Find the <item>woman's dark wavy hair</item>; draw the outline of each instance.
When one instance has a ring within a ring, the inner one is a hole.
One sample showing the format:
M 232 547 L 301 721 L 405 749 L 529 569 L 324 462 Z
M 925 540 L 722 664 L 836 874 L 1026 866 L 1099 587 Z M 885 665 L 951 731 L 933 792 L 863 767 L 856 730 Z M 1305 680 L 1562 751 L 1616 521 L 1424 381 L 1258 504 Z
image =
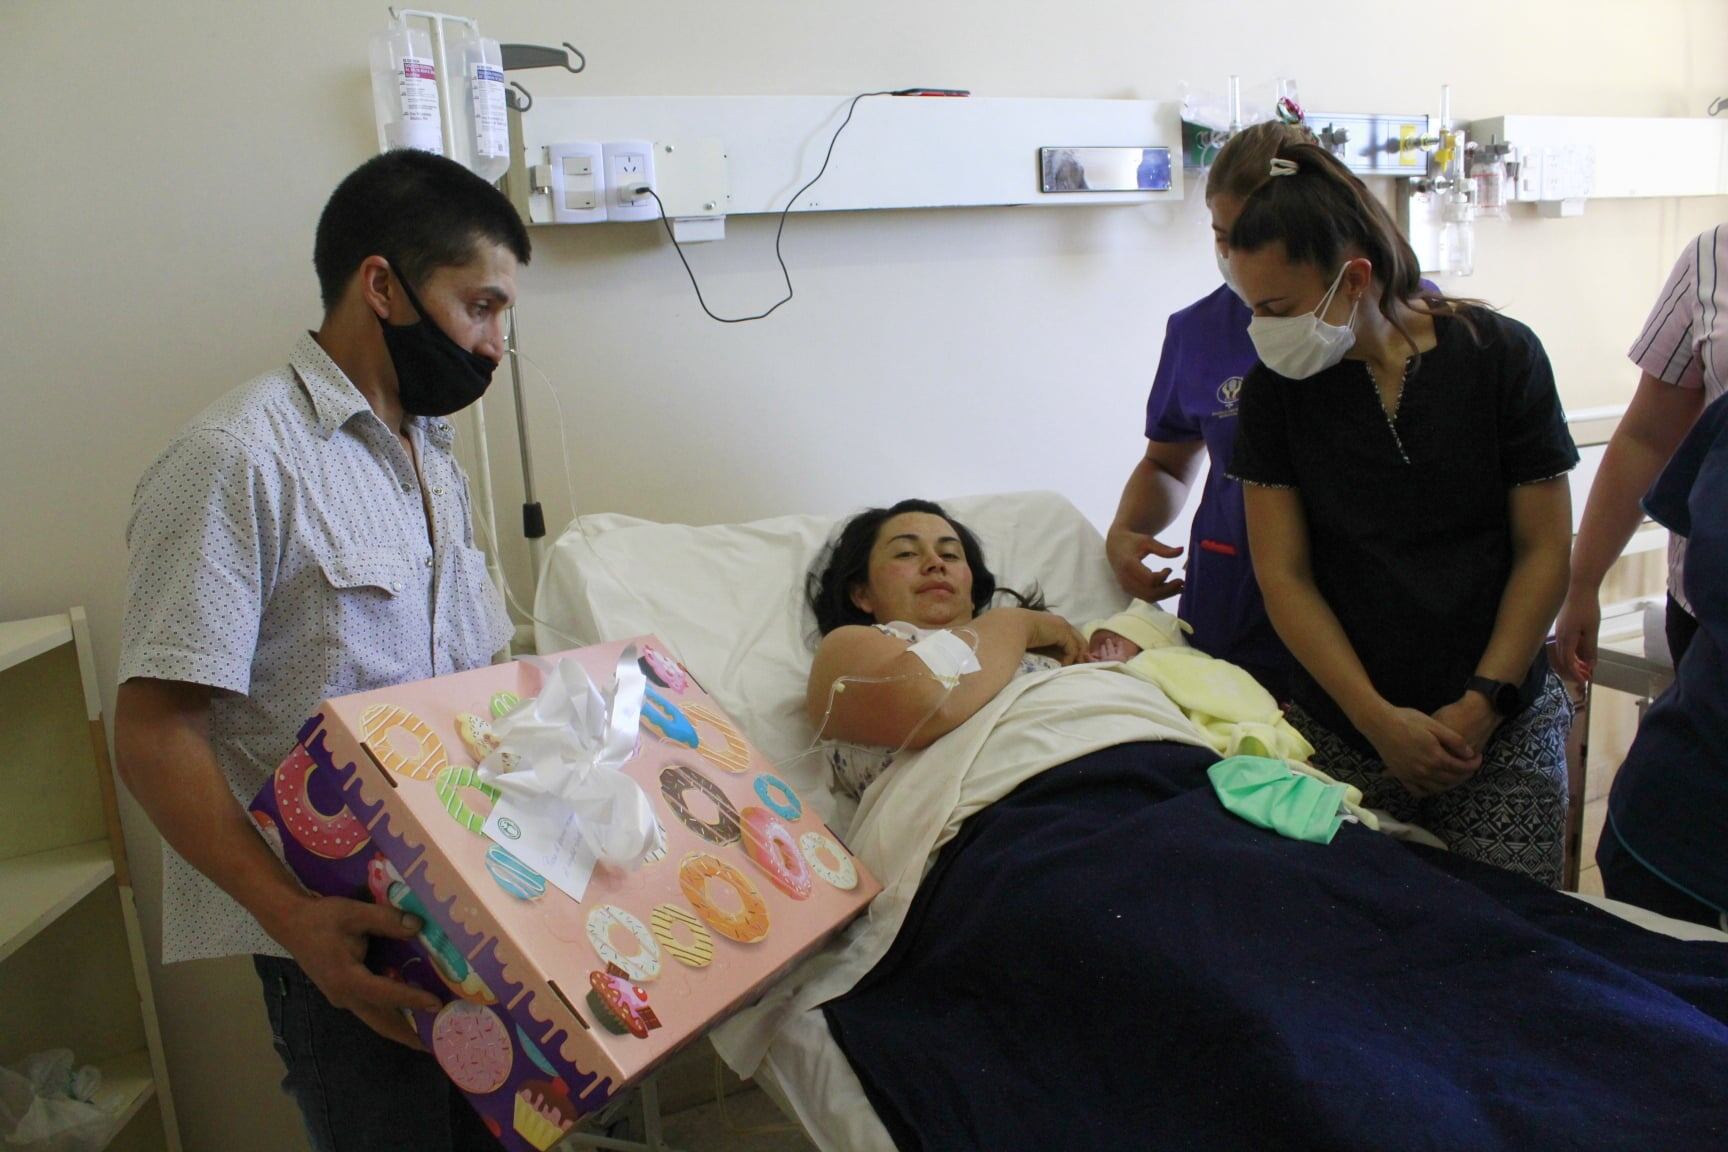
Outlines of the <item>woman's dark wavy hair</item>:
M 868 582 L 870 556 L 882 526 L 891 518 L 906 513 L 925 513 L 943 518 L 954 528 L 973 578 L 972 597 L 974 616 L 986 611 L 999 593 L 1010 596 L 1022 606 L 1041 611 L 1047 608 L 1036 584 L 1028 595 L 1000 586 L 985 564 L 981 546 L 973 532 L 934 502 L 908 498 L 886 508 L 870 508 L 849 520 L 807 577 L 807 600 L 815 616 L 820 636 L 846 625 L 868 625 L 877 622 L 853 602 L 852 594 Z
M 1436 314 L 1457 316 L 1476 339 L 1481 337 L 1468 312 L 1489 306 L 1480 300 L 1448 296 L 1423 286 L 1418 259 L 1388 210 L 1344 164 L 1319 144 L 1284 138 L 1272 155 L 1296 166 L 1293 175 L 1272 177 L 1269 156 L 1255 186 L 1243 193 L 1244 205 L 1227 238 L 1230 249 L 1251 253 L 1275 242 L 1282 243 L 1291 263 L 1314 265 L 1329 279 L 1337 272 L 1347 252 L 1354 248 L 1370 260 L 1373 276 L 1382 288 L 1379 310 L 1404 338 L 1415 344 L 1397 315 L 1399 304 Z

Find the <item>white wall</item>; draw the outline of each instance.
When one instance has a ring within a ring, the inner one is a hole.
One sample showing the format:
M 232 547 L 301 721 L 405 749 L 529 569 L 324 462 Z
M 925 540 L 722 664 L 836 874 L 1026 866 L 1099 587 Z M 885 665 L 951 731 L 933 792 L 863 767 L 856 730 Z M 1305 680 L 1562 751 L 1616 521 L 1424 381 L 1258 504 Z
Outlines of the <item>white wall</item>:
M 569 414 L 569 464 L 582 507 L 698 522 L 848 506 L 907 495 L 1052 486 L 1103 522 L 1140 447 L 1141 412 L 1166 314 L 1216 283 L 1199 201 L 1181 207 L 844 214 L 792 219 L 785 247 L 799 297 L 768 322 L 723 328 L 701 316 L 675 257 L 650 226 L 539 230 L 519 312 L 526 348 L 554 380 Z M 0 493 L 0 618 L 87 604 L 104 664 L 117 659 L 126 512 L 134 480 L 179 424 L 217 394 L 283 358 L 296 331 L 318 321 L 309 250 L 317 212 L 336 181 L 373 150 L 365 40 L 385 20 L 383 5 L 11 1 L 0 16 L 0 260 L 7 272 L 0 315 Z M 1511 112 L 1699 116 L 1728 78 L 1728 7 L 1715 0 L 1462 0 L 1446 5 L 1236 0 L 1203 3 L 877 0 L 876 4 L 686 3 L 623 8 L 538 0 L 479 0 L 461 7 L 502 40 L 578 43 L 591 62 L 585 75 L 529 74 L 536 95 L 840 93 L 917 84 L 968 87 L 981 95 L 1174 98 L 1182 81 L 1219 88 L 1225 75 L 1296 75 L 1310 107 L 1359 111 L 1429 109 L 1447 80 L 1461 119 Z M 1594 203 L 1579 221 L 1511 220 L 1479 229 L 1479 275 L 1461 286 L 1532 324 L 1548 345 L 1569 402 L 1589 405 L 1627 396 L 1634 376 L 1622 353 L 1684 239 L 1728 215 L 1724 200 Z M 158 988 L 189 1150 L 298 1147 L 247 965 L 235 961 L 158 970 Z M 690 254 L 716 309 L 757 310 L 778 292 L 769 220 L 733 220 L 727 241 Z M 536 381 L 529 392 L 542 497 L 555 527 L 569 516 L 551 407 Z M 515 457 L 506 392 L 490 406 L 502 520 L 514 522 Z M 128 824 L 153 944 L 158 916 L 156 841 L 134 812 Z M 516 541 L 505 552 L 517 584 L 525 583 L 524 548 Z M 1448 58 L 1421 45 L 1459 45 Z

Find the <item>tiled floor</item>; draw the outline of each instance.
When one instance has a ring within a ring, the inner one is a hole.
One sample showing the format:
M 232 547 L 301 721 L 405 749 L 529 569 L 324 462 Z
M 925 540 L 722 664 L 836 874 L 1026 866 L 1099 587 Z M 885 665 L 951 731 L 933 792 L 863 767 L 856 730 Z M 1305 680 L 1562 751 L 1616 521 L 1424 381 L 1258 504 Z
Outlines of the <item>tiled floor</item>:
M 665 1141 L 679 1152 L 814 1152 L 815 1146 L 806 1138 L 798 1125 L 788 1120 L 760 1089 L 752 1087 L 726 1098 L 723 1116 L 720 1106 L 712 1101 L 665 1118 Z
M 815 1152 L 815 1147 L 796 1124 L 789 1121 L 760 1089 L 749 1085 L 729 1093 L 723 1106 L 710 1096 L 700 1103 L 663 1117 L 663 1142 L 675 1152 Z M 640 1113 L 634 1111 L 629 1119 L 605 1130 L 606 1135 L 619 1139 L 640 1140 L 644 1137 L 639 1127 Z M 559 1145 L 560 1152 L 573 1145 Z

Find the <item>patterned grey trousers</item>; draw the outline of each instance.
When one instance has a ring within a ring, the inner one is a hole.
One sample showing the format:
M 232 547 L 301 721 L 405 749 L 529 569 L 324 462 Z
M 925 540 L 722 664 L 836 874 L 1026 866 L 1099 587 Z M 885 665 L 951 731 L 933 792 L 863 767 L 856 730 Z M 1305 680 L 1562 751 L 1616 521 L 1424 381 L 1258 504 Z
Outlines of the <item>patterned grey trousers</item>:
M 1286 717 L 1316 748 L 1314 763 L 1336 779 L 1361 789 L 1367 805 L 1431 832 L 1458 854 L 1521 873 L 1551 887 L 1559 887 L 1562 877 L 1567 790 L 1566 742 L 1574 710 L 1559 678 L 1551 671 L 1536 701 L 1497 731 L 1486 747 L 1482 767 L 1462 785 L 1428 798 L 1413 797 L 1372 755 L 1361 753 L 1293 704 Z

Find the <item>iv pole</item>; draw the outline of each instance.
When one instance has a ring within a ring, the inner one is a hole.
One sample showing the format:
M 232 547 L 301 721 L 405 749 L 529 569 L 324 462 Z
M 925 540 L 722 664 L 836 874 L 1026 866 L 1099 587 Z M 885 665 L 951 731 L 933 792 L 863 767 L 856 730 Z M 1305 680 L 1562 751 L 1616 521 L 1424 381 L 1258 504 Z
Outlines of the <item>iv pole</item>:
M 473 19 L 406 7 L 399 11 L 392 6 L 388 9 L 393 20 L 405 28 L 411 19 L 425 20 L 432 28 L 435 55 L 436 87 L 439 98 L 444 156 L 456 157 L 456 127 L 452 113 L 445 31 L 446 22 L 464 25 L 477 35 L 479 26 Z M 475 448 L 478 495 L 478 514 L 483 516 L 494 542 L 498 540 L 497 523 L 483 397 L 469 407 Z M 501 598 L 506 595 L 506 584 L 496 546 L 486 554 L 488 573 Z M 506 650 L 506 656 L 511 654 L 514 642 Z
M 538 501 L 519 358 L 519 329 L 516 311 L 513 305 L 509 310 L 509 340 L 507 352 L 509 358 L 523 490 L 522 523 L 531 558 L 529 597 L 533 601 L 544 559 L 546 529 L 543 509 Z M 582 53 L 567 41 L 559 48 L 521 44 L 501 44 L 502 69 L 506 72 L 528 68 L 561 67 L 572 74 L 584 71 L 586 60 Z M 512 83 L 514 91 L 506 91 L 506 110 L 512 144 L 510 168 L 505 180 L 524 180 L 526 176 L 522 148 L 522 114 L 532 106 L 532 98 L 520 84 Z
M 517 317 L 513 306 L 509 311 L 509 354 L 524 494 L 523 529 L 531 556 L 530 603 L 534 596 L 545 549 L 545 524 L 543 511 L 537 500 L 518 356 Z M 501 595 L 508 595 L 499 554 L 502 539 L 498 524 L 483 397 L 469 407 L 473 432 L 477 494 L 476 514 L 484 519 L 492 547 L 487 553 L 488 574 Z M 447 21 L 462 25 L 477 35 L 479 27 L 474 19 L 411 8 L 399 9 L 389 7 L 392 20 L 405 27 L 411 18 L 426 21 L 432 29 L 444 155 L 455 157 L 456 123 L 453 115 L 445 31 Z M 567 42 L 560 48 L 518 44 L 500 45 L 502 70 L 558 66 L 576 74 L 587 66 L 584 55 Z M 517 143 L 512 156 L 520 158 L 521 115 L 531 104 L 531 97 L 517 84 L 517 92 L 505 92 L 511 139 Z M 521 161 L 512 159 L 512 168 Z
M 536 586 L 544 557 L 546 529 L 543 510 L 537 499 L 531 448 L 527 427 L 526 411 L 518 358 L 519 332 L 516 313 L 513 305 L 509 310 L 510 334 L 508 349 L 523 486 L 523 532 L 529 546 L 532 569 L 532 588 Z

